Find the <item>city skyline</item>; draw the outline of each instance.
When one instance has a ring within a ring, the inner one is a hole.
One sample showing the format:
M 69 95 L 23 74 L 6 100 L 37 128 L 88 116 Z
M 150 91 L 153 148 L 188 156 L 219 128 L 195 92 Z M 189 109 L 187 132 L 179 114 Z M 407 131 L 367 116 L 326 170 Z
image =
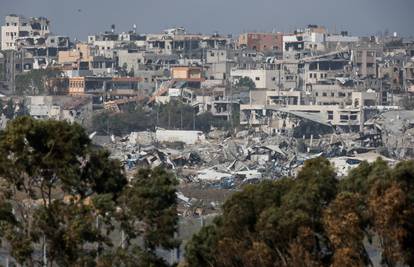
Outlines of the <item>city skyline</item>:
M 43 16 L 51 19 L 51 28 L 53 33 L 83 40 L 89 35 L 109 30 L 111 24 L 115 24 L 117 31 L 121 32 L 131 30 L 133 25 L 137 24 L 137 31 L 142 33 L 159 32 L 166 28 L 182 26 L 190 32 L 233 34 L 249 31 L 258 31 L 269 32 L 273 31 L 290 32 L 297 28 L 303 27 L 309 24 L 316 24 L 325 26 L 330 32 L 346 30 L 352 34 L 360 36 L 376 34 L 387 30 L 390 34 L 395 32 L 403 36 L 413 36 L 411 12 L 414 8 L 414 2 L 409 0 L 385 1 L 367 0 L 363 2 L 356 0 L 350 0 L 345 2 L 322 0 L 307 1 L 303 0 L 287 1 L 277 1 L 267 0 L 253 1 L 241 0 L 237 1 L 231 0 L 224 2 L 216 0 L 205 2 L 198 2 L 186 0 L 169 1 L 165 0 L 145 1 L 122 0 L 118 2 L 106 0 L 101 0 L 99 4 L 90 2 L 86 3 L 81 0 L 64 1 L 58 0 L 39 0 L 35 2 L 27 0 L 20 0 L 4 3 L 0 15 L 3 21 L 6 15 L 14 13 L 28 17 L 37 16 Z

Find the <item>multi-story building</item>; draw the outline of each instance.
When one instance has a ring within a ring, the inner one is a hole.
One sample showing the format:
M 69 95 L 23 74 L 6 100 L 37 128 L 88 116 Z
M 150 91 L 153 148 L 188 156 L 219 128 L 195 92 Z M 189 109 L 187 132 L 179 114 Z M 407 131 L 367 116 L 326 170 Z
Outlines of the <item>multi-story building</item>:
M 349 129 L 360 129 L 366 120 L 364 109 L 375 106 L 377 102 L 378 96 L 375 92 L 361 92 L 353 90 L 341 90 L 338 88 L 319 88 L 309 93 L 302 91 L 285 91 L 261 90 L 251 91 L 250 96 L 251 102 L 248 104 L 240 105 L 240 121 L 241 125 L 248 125 L 260 128 L 271 133 L 278 131 L 295 128 L 301 121 L 305 120 L 309 121 L 330 127 L 334 126 Z
M 271 51 L 276 52 L 281 52 L 283 43 L 283 33 L 277 32 L 279 33 L 254 33 L 250 32 L 248 33 L 244 33 L 239 36 L 238 41 L 238 46 L 251 49 L 260 52 L 267 52 Z
M 5 25 L 1 27 L 1 50 L 17 50 L 16 40 L 26 37 L 46 37 L 50 32 L 49 25 L 50 23 L 48 19 L 42 17 L 36 18 L 26 18 L 22 16 L 14 15 L 8 15 L 5 19 Z
M 355 47 L 352 51 L 353 55 L 352 60 L 354 67 L 355 74 L 361 77 L 377 77 L 377 57 L 380 56 L 380 47 L 373 45 L 367 44 L 369 45 L 363 45 Z

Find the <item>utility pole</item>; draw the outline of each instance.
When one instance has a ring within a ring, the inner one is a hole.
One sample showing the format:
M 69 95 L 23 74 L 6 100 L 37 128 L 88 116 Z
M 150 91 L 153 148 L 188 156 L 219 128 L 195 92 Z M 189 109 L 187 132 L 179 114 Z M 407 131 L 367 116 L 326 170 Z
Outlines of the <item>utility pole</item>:
M 159 105 L 157 105 L 156 118 L 156 128 L 158 128 L 159 122 Z
M 180 111 L 180 129 L 183 130 L 183 119 L 182 108 Z
M 171 118 L 171 112 L 168 112 L 168 127 L 170 130 Z
M 193 106 L 193 130 L 195 130 L 195 109 Z

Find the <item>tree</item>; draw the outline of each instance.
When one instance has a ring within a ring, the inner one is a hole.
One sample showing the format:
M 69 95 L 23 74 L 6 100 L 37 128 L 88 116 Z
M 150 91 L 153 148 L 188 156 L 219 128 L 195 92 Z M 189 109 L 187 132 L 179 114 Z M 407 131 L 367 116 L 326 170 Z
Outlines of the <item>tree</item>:
M 364 238 L 364 229 L 363 220 L 361 216 L 362 211 L 358 209 L 362 208 L 361 202 L 362 200 L 360 195 L 355 193 L 346 193 L 340 193 L 324 212 L 323 217 L 324 226 L 326 230 L 329 239 L 333 248 L 334 253 L 332 261 L 332 267 L 347 266 L 367 266 L 369 262 L 369 259 L 365 250 L 363 242 Z
M 6 80 L 5 79 L 5 69 L 4 64 L 1 64 L 0 62 L 0 81 Z M 1 53 L 0 51 L 0 55 L 4 55 Z
M 14 102 L 12 98 L 10 98 L 7 102 L 6 106 L 4 107 L 3 108 L 2 112 L 5 116 L 9 120 L 14 118 L 15 114 L 15 106 Z
M 60 266 L 83 266 L 94 262 L 102 244 L 110 246 L 110 242 L 104 232 L 97 228 L 95 221 L 98 215 L 103 217 L 101 221 L 110 222 L 113 209 L 101 210 L 97 208 L 108 207 L 112 205 L 102 205 L 103 196 L 107 196 L 106 201 L 114 202 L 126 184 L 126 180 L 119 162 L 109 159 L 109 153 L 94 149 L 88 137 L 82 128 L 76 124 L 72 125 L 66 122 L 50 121 L 41 121 L 26 117 L 19 117 L 8 124 L 4 132 L 0 133 L 0 150 L 2 154 L 0 161 L 0 174 L 6 186 L 2 187 L 2 193 L 5 197 L 1 205 L 6 213 L 12 207 L 14 211 L 13 219 L 3 220 L 3 239 L 9 244 L 12 256 L 21 264 L 32 266 L 39 265 L 41 260 L 39 253 L 33 253 L 45 248 L 49 266 L 56 264 Z M 90 244 L 101 244 L 96 247 Z
M 228 129 L 232 124 L 228 121 L 214 117 L 210 112 L 206 112 L 199 115 L 195 114 L 195 111 L 193 107 L 180 101 L 170 101 L 169 103 L 157 105 L 150 110 L 140 105 L 131 105 L 124 109 L 118 113 L 105 112 L 94 115 L 92 122 L 92 127 L 91 131 L 96 131 L 102 134 L 110 134 L 123 135 L 128 134 L 133 131 L 142 131 L 153 130 L 157 127 L 169 129 L 198 130 L 206 132 L 210 131 L 211 126 Z M 239 120 L 237 110 L 233 115 L 233 125 L 237 126 Z
M 42 95 L 46 93 L 46 86 L 45 86 L 47 78 L 53 78 L 60 77 L 61 73 L 60 71 L 51 69 L 39 69 L 37 70 L 30 70 L 29 72 L 16 75 L 16 94 L 21 96 L 28 95 Z
M 223 214 L 215 219 L 214 223 L 203 228 L 186 244 L 186 259 L 189 266 L 337 266 L 371 266 L 370 254 L 366 251 L 366 242 L 373 242 L 372 246 L 378 249 L 382 256 L 382 266 L 392 267 L 399 266 L 414 266 L 414 161 L 401 162 L 391 169 L 385 161 L 379 159 L 372 163 L 363 162 L 346 177 L 339 182 L 332 167 L 326 159 L 318 158 L 306 162 L 295 178 L 285 178 L 275 181 L 246 186 L 243 190 L 232 195 L 223 206 Z
M 129 266 L 169 266 L 166 262 L 156 255 L 156 249 L 161 248 L 171 250 L 178 247 L 179 243 L 174 237 L 177 230 L 178 223 L 176 191 L 177 181 L 172 174 L 160 168 L 152 169 L 142 169 L 138 171 L 131 183 L 131 186 L 124 191 L 120 201 L 122 212 L 118 215 L 122 231 L 124 231 L 125 237 L 122 248 L 116 252 L 111 265 L 114 266 L 124 265 Z M 137 245 L 138 240 L 142 242 L 142 246 Z
M 250 90 L 252 90 L 256 89 L 256 85 L 254 81 L 251 78 L 247 77 L 241 77 L 236 84 L 237 87 L 246 87 Z
M 257 185 L 249 185 L 229 198 L 223 206 L 223 215 L 218 218 L 213 225 L 201 230 L 186 246 L 186 255 L 189 266 L 319 266 L 329 259 L 329 242 L 323 229 L 322 212 L 335 197 L 337 184 L 335 172 L 326 159 L 318 158 L 306 162 L 304 166 L 295 179 L 289 178 L 284 178 L 278 181 L 267 181 Z

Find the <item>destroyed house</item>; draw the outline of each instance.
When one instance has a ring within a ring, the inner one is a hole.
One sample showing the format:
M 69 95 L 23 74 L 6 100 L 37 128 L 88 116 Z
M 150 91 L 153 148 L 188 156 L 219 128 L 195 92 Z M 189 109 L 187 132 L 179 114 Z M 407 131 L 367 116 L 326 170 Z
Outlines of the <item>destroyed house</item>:
M 74 95 L 82 95 L 86 94 L 93 95 L 95 104 L 100 104 L 106 101 L 121 99 L 126 98 L 135 97 L 143 94 L 140 85 L 142 82 L 142 78 L 128 77 L 117 78 L 115 77 L 101 77 L 94 76 L 90 77 L 77 77 L 69 78 L 69 94 Z

